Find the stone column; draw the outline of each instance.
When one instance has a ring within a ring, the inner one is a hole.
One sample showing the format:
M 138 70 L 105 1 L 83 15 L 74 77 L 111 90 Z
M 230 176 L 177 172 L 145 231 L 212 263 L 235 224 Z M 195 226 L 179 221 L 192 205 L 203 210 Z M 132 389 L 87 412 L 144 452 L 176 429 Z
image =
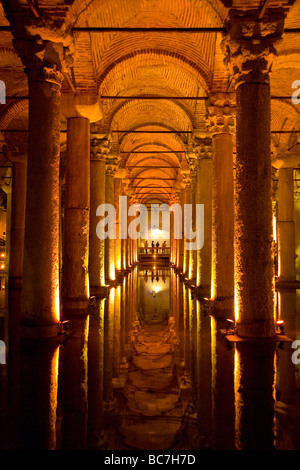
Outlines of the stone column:
M 280 168 L 278 171 L 278 205 L 277 214 L 278 218 L 277 222 L 278 238 L 278 268 L 279 266 L 278 279 L 279 282 L 290 281 L 295 281 L 295 241 L 294 206 L 294 193 L 293 168 Z
M 63 42 L 54 43 L 49 40 L 41 41 L 38 46 L 35 38 L 30 37 L 25 40 L 15 40 L 14 44 L 25 66 L 25 71 L 28 75 L 29 93 L 28 175 L 27 180 L 26 213 L 22 299 L 22 334 L 32 336 L 55 336 L 58 332 L 60 316 L 59 299 L 59 171 L 60 145 L 60 100 L 65 54 L 65 48 Z M 45 33 L 44 29 L 41 34 Z
M 202 248 L 197 251 L 197 269 L 196 278 L 197 292 L 200 296 L 209 298 L 211 295 L 211 275 L 212 253 L 212 140 L 208 137 L 199 138 L 194 137 L 194 150 L 197 157 L 197 173 L 196 204 L 204 204 L 204 243 Z
M 196 204 L 197 182 L 197 161 L 195 153 L 190 153 L 188 159 L 189 160 L 191 188 L 191 197 L 190 202 L 192 205 L 192 231 L 195 232 L 196 230 Z M 196 283 L 197 261 L 197 254 L 198 250 L 194 249 L 190 249 L 188 253 L 188 278 L 191 284 Z M 196 237 L 191 241 L 196 242 Z
M 90 124 L 88 119 L 84 117 L 73 117 L 68 119 L 67 124 L 67 149 L 65 183 L 64 235 L 63 266 L 62 292 L 63 296 L 63 311 L 64 319 L 69 319 L 75 314 L 87 314 L 89 295 L 88 261 L 89 257 L 89 228 L 90 206 Z
M 121 253 L 121 243 L 122 241 L 120 237 L 120 216 L 119 197 L 121 194 L 121 185 L 122 181 L 116 172 L 114 180 L 114 204 L 116 211 L 116 229 L 115 252 L 115 260 L 116 278 L 120 278 L 121 274 L 122 261 L 121 258 L 122 254 Z
M 212 191 L 212 279 L 211 294 L 217 315 L 233 316 L 234 296 L 234 196 L 233 169 L 233 141 L 232 136 L 234 125 L 234 105 L 230 99 L 221 94 L 216 94 L 211 96 L 208 105 L 208 125 L 212 135 L 213 159 L 213 169 L 212 176 L 213 180 Z
M 182 238 L 178 240 L 178 262 L 177 260 L 178 265 L 178 269 L 180 273 L 183 273 L 184 269 L 184 247 L 185 243 L 184 236 L 184 212 L 185 196 L 185 189 L 183 188 L 181 189 L 180 190 L 180 202 L 182 213 Z
M 111 136 L 100 136 L 91 140 L 90 189 L 90 202 L 91 206 L 90 227 L 90 231 L 89 238 L 90 242 L 89 253 L 89 269 L 90 287 L 91 295 L 98 295 L 101 290 L 101 286 L 105 286 L 105 271 L 104 267 L 105 263 L 105 241 L 97 236 L 96 229 L 99 221 L 96 215 L 97 207 L 105 202 L 106 159 L 106 157 L 110 150 L 111 146 Z
M 89 255 L 89 271 L 90 295 L 94 297 L 93 312 L 89 319 L 88 358 L 88 440 L 90 448 L 97 448 L 103 444 L 103 391 L 104 369 L 104 305 L 105 301 L 104 296 L 108 294 L 105 287 L 104 258 L 104 248 L 105 242 L 97 236 L 96 230 L 98 219 L 96 216 L 97 207 L 105 202 L 105 188 L 106 156 L 109 152 L 111 144 L 111 140 L 110 136 L 104 135 L 91 139 L 90 186 L 90 208 Z
M 90 123 L 101 118 L 101 113 L 97 111 L 98 107 L 94 103 L 94 98 L 89 96 L 66 94 L 62 100 L 62 111 L 67 119 L 67 148 L 65 178 L 64 233 L 62 290 L 63 312 L 64 320 L 70 320 L 70 336 L 63 353 L 62 381 L 63 385 L 62 402 L 63 421 L 62 426 L 62 448 L 67 451 L 75 448 L 82 449 L 86 447 L 88 415 L 88 385 L 96 375 L 96 371 L 90 376 L 88 366 L 89 307 L 90 296 L 89 279 L 89 241 L 90 219 Z M 101 312 L 97 311 L 95 317 L 101 325 Z M 91 406 L 95 405 L 91 400 Z
M 105 281 L 107 285 L 116 279 L 115 258 L 115 250 L 114 252 L 115 244 L 115 240 L 111 237 L 107 237 L 105 240 Z M 107 158 L 106 172 L 105 189 L 105 203 L 110 204 L 115 208 L 114 189 L 114 177 L 116 170 L 117 163 L 117 159 L 109 155 Z
M 190 250 L 187 250 L 187 246 L 186 243 L 191 241 L 186 239 L 186 233 L 184 233 L 184 241 L 183 264 L 183 273 L 185 280 L 189 280 L 189 270 L 190 254 Z M 184 178 L 185 182 L 184 199 L 184 205 L 188 205 L 187 204 L 191 205 L 192 203 L 192 193 L 191 180 L 190 176 Z M 182 207 L 184 220 L 184 226 L 182 227 L 188 226 L 186 225 L 191 223 L 187 219 L 187 211 L 185 207 L 184 206 Z
M 275 43 L 282 35 L 284 22 L 282 10 L 267 13 L 259 23 L 253 18 L 246 16 L 232 17 L 231 26 L 222 43 L 226 63 L 235 82 L 237 115 L 236 132 L 236 148 L 235 241 L 235 309 L 237 333 L 242 336 L 253 337 L 269 337 L 274 335 L 274 289 L 272 243 L 272 192 L 270 138 L 270 93 L 269 72 L 275 53 Z

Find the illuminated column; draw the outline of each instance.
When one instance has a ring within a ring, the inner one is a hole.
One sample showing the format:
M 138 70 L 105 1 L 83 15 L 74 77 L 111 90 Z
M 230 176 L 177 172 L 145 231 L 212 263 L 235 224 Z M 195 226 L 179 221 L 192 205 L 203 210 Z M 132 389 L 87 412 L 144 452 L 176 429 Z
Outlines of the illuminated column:
M 250 337 L 269 337 L 275 334 L 273 300 L 274 296 L 272 242 L 272 191 L 270 137 L 270 94 L 269 71 L 276 51 L 274 45 L 276 40 L 281 37 L 284 23 L 282 12 L 268 12 L 260 23 L 246 16 L 232 18 L 232 26 L 222 43 L 226 63 L 235 81 L 237 117 L 236 128 L 236 152 L 235 235 L 235 310 L 238 335 Z
M 214 305 L 217 312 L 222 316 L 223 310 L 225 315 L 233 317 L 234 295 L 234 196 L 233 169 L 233 144 L 232 135 L 234 124 L 234 106 L 229 98 L 219 94 L 211 95 L 208 105 L 208 126 L 212 134 L 213 158 L 213 167 L 212 176 L 213 180 L 212 189 L 212 263 L 212 289 L 211 296 L 214 301 Z
M 189 161 L 191 184 L 191 193 L 192 215 L 192 231 L 195 232 L 196 230 L 196 203 L 197 181 L 197 162 L 195 154 L 189 154 Z M 188 273 L 188 279 L 194 282 L 196 281 L 197 267 L 197 250 L 193 249 L 194 250 L 189 250 Z M 196 242 L 196 237 L 190 241 Z
M 119 212 L 119 197 L 121 190 L 121 180 L 116 173 L 114 180 L 114 196 L 115 200 L 114 204 L 116 209 L 116 230 L 115 251 L 115 264 L 116 274 L 120 273 L 121 269 L 121 240 L 119 231 L 120 227 Z
M 185 189 L 180 189 L 180 202 L 182 213 L 182 238 L 179 239 L 178 242 L 178 270 L 183 273 L 184 267 L 184 247 L 185 243 L 184 236 L 184 214 L 185 194 Z
M 105 192 L 105 203 L 109 204 L 115 208 L 114 187 L 114 176 L 116 171 L 117 159 L 111 156 L 108 156 L 106 162 L 106 169 Z M 105 240 L 105 281 L 108 285 L 110 282 L 115 280 L 115 240 L 111 237 L 107 237 Z M 115 220 L 111 222 L 115 224 Z
M 111 140 L 110 136 L 104 136 L 102 137 L 96 137 L 91 140 L 90 185 L 90 222 L 89 245 L 89 275 L 91 295 L 97 295 L 101 290 L 101 286 L 105 286 L 105 272 L 104 268 L 105 260 L 105 240 L 99 238 L 96 231 L 98 223 L 100 219 L 96 216 L 97 207 L 105 203 L 106 157 L 110 150 L 111 144 Z
M 179 230 L 179 225 L 183 222 L 179 220 L 179 217 L 176 217 L 174 212 L 174 237 L 176 236 L 176 238 L 174 238 L 174 257 L 175 268 L 179 270 L 180 262 L 180 251 L 181 239 L 177 237 L 179 236 L 179 232 L 180 232 L 182 237 L 182 230 Z M 179 189 L 175 187 L 175 195 L 173 204 L 177 204 L 181 206 L 180 195 L 180 191 Z
M 185 230 L 183 230 L 184 232 L 184 239 L 183 266 L 183 273 L 185 278 L 188 279 L 189 277 L 189 268 L 190 254 L 190 250 L 187 250 L 187 240 Z M 185 185 L 184 200 L 184 204 L 188 204 L 191 205 L 192 203 L 192 195 L 191 180 L 190 176 L 185 177 L 184 175 Z M 185 227 L 192 222 L 187 220 L 187 210 L 185 210 L 183 205 L 184 228 Z
M 60 146 L 60 104 L 61 88 L 63 77 L 62 71 L 64 64 L 66 50 L 62 41 L 55 43 L 50 40 L 37 44 L 35 38 L 26 41 L 16 40 L 14 44 L 25 66 L 25 71 L 28 75 L 29 93 L 28 173 L 27 182 L 26 211 L 22 297 L 22 334 L 32 336 L 55 336 L 58 332 L 60 314 L 59 309 L 59 172 Z M 52 37 L 55 32 L 51 31 Z M 45 33 L 43 29 L 41 36 Z
M 89 249 L 89 226 L 90 204 L 90 123 L 88 119 L 84 117 L 73 117 L 67 119 L 67 149 L 65 183 L 64 237 L 62 290 L 63 298 L 63 311 L 64 319 L 68 319 L 75 314 L 87 314 L 87 310 L 89 298 L 89 282 L 88 271 Z
M 90 217 L 89 250 L 89 270 L 90 292 L 91 296 L 95 296 L 93 312 L 89 319 L 88 356 L 88 440 L 90 448 L 97 448 L 103 444 L 102 436 L 103 430 L 103 390 L 104 368 L 104 305 L 105 301 L 103 297 L 106 293 L 104 288 L 105 284 L 104 261 L 105 258 L 104 249 L 105 242 L 97 236 L 96 229 L 99 220 L 96 216 L 97 207 L 105 202 L 105 189 L 106 155 L 110 152 L 111 140 L 110 136 L 98 136 L 91 140 L 90 187 L 91 208 Z
M 124 239 L 123 237 L 121 240 L 121 258 L 122 262 L 121 269 L 125 272 L 128 266 L 128 250 L 127 241 L 128 231 L 127 227 L 128 219 L 127 213 L 128 209 L 128 204 L 127 197 L 126 200 L 126 204 L 124 204 L 124 206 L 122 210 L 122 215 L 123 219 L 122 222 L 123 226 L 122 230 Z M 128 181 L 123 179 L 122 181 L 121 188 L 121 196 L 126 197 L 126 192 Z
M 294 193 L 293 168 L 280 168 L 278 171 L 278 218 L 277 222 L 278 236 L 278 248 L 279 264 L 278 281 L 295 281 L 295 244 L 294 209 Z
M 212 144 L 211 139 L 207 137 L 201 138 L 194 138 L 194 151 L 197 156 L 197 185 L 195 197 L 196 199 L 196 204 L 204 204 L 204 240 L 203 247 L 199 250 L 197 250 L 197 271 L 196 284 L 198 288 L 197 291 L 201 296 L 210 297 L 211 293 L 211 275 L 212 253 Z

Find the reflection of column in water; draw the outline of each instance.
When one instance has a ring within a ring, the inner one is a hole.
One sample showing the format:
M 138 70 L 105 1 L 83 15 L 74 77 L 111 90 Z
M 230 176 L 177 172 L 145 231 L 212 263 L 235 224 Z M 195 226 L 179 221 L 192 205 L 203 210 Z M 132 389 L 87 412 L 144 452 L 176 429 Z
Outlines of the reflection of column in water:
M 120 363 L 121 358 L 120 355 L 120 314 L 121 286 L 117 286 L 115 289 L 114 313 L 114 334 L 113 357 L 113 377 L 119 377 Z
M 295 366 L 291 359 L 292 351 L 290 342 L 285 342 L 277 350 L 277 374 L 276 380 L 277 382 L 276 387 L 277 389 L 277 399 L 287 404 L 294 403 L 295 397 L 296 382 L 295 377 Z M 279 295 L 279 316 L 280 320 L 283 320 L 284 330 L 285 334 L 292 339 L 296 339 L 296 291 L 287 289 L 278 293 Z
M 230 450 L 234 448 L 234 351 L 227 348 L 223 336 L 220 332 L 217 320 L 211 317 L 212 339 L 212 383 L 213 405 L 214 446 L 219 450 Z
M 44 343 L 25 345 L 21 347 L 21 421 L 20 450 L 56 450 L 56 419 L 57 407 L 58 373 L 59 347 L 49 345 Z
M 88 363 L 87 352 L 89 320 L 87 316 L 79 314 L 77 318 L 73 318 L 70 322 L 70 335 L 64 345 L 62 352 L 62 366 L 61 383 L 62 405 L 62 450 L 86 450 L 87 424 L 87 385 Z
M 184 332 L 183 336 L 184 346 L 184 360 L 185 368 L 186 370 L 190 371 L 190 367 L 189 346 L 189 294 L 187 289 L 184 285 L 183 288 L 183 313 L 184 321 L 183 319 L 184 327 Z
M 103 370 L 104 348 L 104 299 L 96 299 L 94 314 L 90 316 L 89 323 L 88 354 L 88 427 L 89 443 L 91 447 L 97 446 L 101 435 L 103 415 Z
M 236 346 L 235 369 L 235 380 L 236 446 L 237 450 L 274 450 L 274 382 L 275 376 L 274 363 L 275 343 L 261 340 L 262 341 L 250 341 L 238 342 Z
M 120 352 L 122 357 L 123 357 L 125 352 L 126 336 L 126 280 L 127 278 L 125 277 L 121 285 L 121 314 L 120 325 L 121 329 L 120 334 Z
M 114 335 L 114 308 L 115 292 L 115 288 L 111 288 L 109 294 L 109 298 L 105 302 L 104 325 L 104 378 L 103 393 L 104 401 L 107 405 L 113 401 L 113 390 L 112 386 L 113 370 L 113 357 Z
M 190 356 L 191 376 L 192 382 L 194 385 L 195 381 L 195 371 L 196 349 L 196 300 L 192 299 L 191 292 L 190 290 L 189 293 L 189 330 Z
M 179 345 L 180 361 L 183 362 L 184 360 L 184 301 L 183 297 L 184 287 L 182 283 L 181 281 L 180 283 L 179 277 L 177 277 L 178 293 L 178 318 L 179 340 Z
M 196 355 L 195 374 L 195 383 L 197 398 L 197 414 L 199 434 L 204 437 L 205 441 L 203 445 L 207 446 L 211 445 L 212 429 L 212 374 L 211 347 L 211 320 L 209 316 L 204 314 L 201 310 L 201 306 L 199 301 L 196 302 L 196 332 Z

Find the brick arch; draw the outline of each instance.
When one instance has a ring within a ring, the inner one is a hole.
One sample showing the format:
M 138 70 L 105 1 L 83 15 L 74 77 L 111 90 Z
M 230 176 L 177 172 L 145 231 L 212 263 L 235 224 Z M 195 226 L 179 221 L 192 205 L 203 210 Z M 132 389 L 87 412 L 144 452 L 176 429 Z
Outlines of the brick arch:
M 129 28 L 140 27 L 146 28 L 159 26 L 170 28 L 183 28 L 223 26 L 228 11 L 219 0 L 196 1 L 188 0 L 166 0 L 141 2 L 140 0 L 133 0 L 129 2 L 118 0 L 114 2 L 95 0 L 91 2 L 76 1 L 72 4 L 71 15 L 75 26 L 87 26 L 125 27 Z M 136 58 L 143 50 L 154 51 L 160 54 L 169 54 L 190 65 L 201 75 L 207 87 L 210 85 L 214 66 L 214 56 L 217 32 L 213 34 L 177 33 L 162 33 L 158 32 L 142 33 L 107 32 L 105 33 L 91 35 L 91 46 L 97 81 L 99 86 L 109 71 L 124 58 L 132 56 Z M 75 41 L 80 41 L 80 33 L 75 33 Z
M 150 1 L 141 3 L 140 0 L 131 0 L 129 3 L 122 0 L 116 0 L 112 3 L 111 0 L 74 0 L 70 12 L 70 17 L 74 26 L 80 26 L 90 20 L 93 13 L 93 21 L 97 20 L 103 24 L 108 24 L 115 27 L 128 26 L 130 22 L 142 26 L 149 25 L 149 11 L 153 15 L 153 11 L 157 10 L 157 17 L 161 23 L 164 19 L 160 14 L 168 12 L 172 14 L 172 25 L 179 21 L 186 26 L 200 25 L 199 21 L 202 21 L 201 27 L 207 25 L 211 17 L 217 25 L 222 25 L 227 16 L 228 9 L 222 0 L 207 0 L 204 5 L 202 0 L 179 0 L 175 2 L 171 0 Z M 144 23 L 140 24 L 138 12 L 142 13 L 144 17 Z M 165 20 L 170 21 L 169 17 Z
M 110 127 L 112 130 L 121 128 L 132 129 L 142 125 L 158 124 L 162 124 L 170 129 L 177 130 L 193 130 L 193 125 L 192 116 L 189 116 L 182 107 L 173 101 L 165 100 L 141 100 L 143 99 L 126 102 L 122 104 L 111 117 L 110 122 Z
M 137 45 L 137 50 L 125 54 L 111 62 L 103 72 L 97 76 L 97 88 L 100 94 L 109 94 L 118 93 L 125 88 L 132 87 L 132 92 L 136 92 L 138 84 L 136 75 L 137 71 L 141 74 L 142 69 L 150 66 L 161 67 L 160 69 L 164 75 L 165 85 L 171 89 L 180 96 L 180 94 L 185 94 L 188 92 L 195 93 L 196 90 L 200 90 L 200 96 L 209 90 L 211 79 L 210 75 L 205 72 L 205 64 L 201 69 L 201 62 L 194 62 L 186 56 L 180 54 L 176 52 L 164 49 L 156 49 L 144 48 L 138 49 Z M 160 84 L 152 83 L 152 91 Z M 184 88 L 181 83 L 185 79 L 187 84 Z M 142 75 L 141 79 L 146 79 Z

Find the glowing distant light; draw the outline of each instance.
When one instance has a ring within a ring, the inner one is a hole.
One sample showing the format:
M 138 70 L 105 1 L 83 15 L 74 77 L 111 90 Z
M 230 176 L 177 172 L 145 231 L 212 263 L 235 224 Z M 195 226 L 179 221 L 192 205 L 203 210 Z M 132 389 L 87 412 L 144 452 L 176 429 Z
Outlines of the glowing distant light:
M 5 267 L 6 266 L 2 264 L 1 267 L 1 269 L 4 269 Z

